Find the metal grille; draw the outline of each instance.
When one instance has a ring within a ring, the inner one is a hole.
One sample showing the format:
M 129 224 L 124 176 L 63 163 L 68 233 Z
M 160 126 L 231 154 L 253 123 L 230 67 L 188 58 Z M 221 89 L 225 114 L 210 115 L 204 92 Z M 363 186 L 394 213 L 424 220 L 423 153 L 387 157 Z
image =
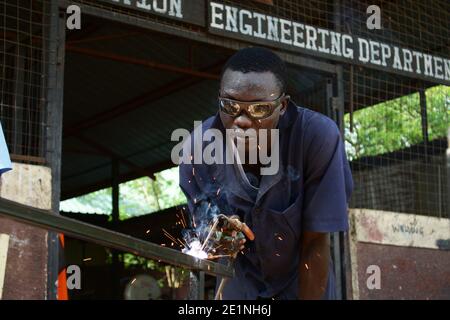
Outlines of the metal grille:
M 446 157 L 447 142 L 446 135 L 450 118 L 449 106 L 450 88 L 399 77 L 361 68 L 356 71 L 350 66 L 345 72 L 346 86 L 347 110 L 358 110 L 346 116 L 345 128 L 347 153 L 351 160 L 352 170 L 355 186 L 355 190 L 350 207 L 365 208 L 446 217 L 448 216 Z
M 44 163 L 45 151 L 45 110 L 46 70 L 47 63 L 46 58 L 46 32 L 48 17 L 49 1 L 29 1 L 25 0 L 13 1 L 1 0 L 0 5 L 0 61 L 1 65 L 0 88 L 0 118 L 12 160 L 29 163 Z

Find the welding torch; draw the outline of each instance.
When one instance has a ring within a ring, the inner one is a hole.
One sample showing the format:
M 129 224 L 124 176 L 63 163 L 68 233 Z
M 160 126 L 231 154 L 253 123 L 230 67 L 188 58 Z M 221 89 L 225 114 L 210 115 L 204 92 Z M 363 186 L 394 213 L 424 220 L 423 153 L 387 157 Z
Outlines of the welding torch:
M 241 222 L 237 216 L 233 216 L 229 217 L 221 213 L 216 219 L 224 219 L 233 230 L 241 232 L 250 240 L 252 241 L 256 238 L 253 232 L 244 222 Z M 222 292 L 229 278 L 222 278 L 218 288 L 215 296 L 215 300 L 222 300 Z M 228 262 L 228 266 L 231 267 L 233 264 L 236 257 L 238 253 L 236 251 L 230 258 Z
M 229 217 L 223 214 L 221 214 L 217 217 L 220 218 L 225 219 L 227 222 L 231 227 L 233 229 L 237 231 L 243 232 L 248 239 L 252 241 L 255 239 L 255 236 L 251 229 L 243 222 L 241 222 L 237 216 L 233 216 Z

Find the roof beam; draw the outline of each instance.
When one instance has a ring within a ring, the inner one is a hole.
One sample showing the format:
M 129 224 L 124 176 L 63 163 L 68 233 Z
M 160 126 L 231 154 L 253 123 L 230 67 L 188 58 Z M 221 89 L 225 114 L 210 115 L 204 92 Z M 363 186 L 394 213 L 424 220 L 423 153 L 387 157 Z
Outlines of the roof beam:
M 66 51 L 71 52 L 82 54 L 96 58 L 108 60 L 135 65 L 142 66 L 154 69 L 172 72 L 175 73 L 183 74 L 201 78 L 206 79 L 218 80 L 220 75 L 206 72 L 199 71 L 189 68 L 178 67 L 173 65 L 159 63 L 151 60 L 134 58 L 113 53 L 105 52 L 87 48 L 78 47 L 70 45 L 66 45 Z
M 137 172 L 138 172 L 143 176 L 147 176 L 151 178 L 152 179 L 154 179 L 154 172 L 149 172 L 143 168 L 137 165 L 115 152 L 91 139 L 87 138 L 83 136 L 77 136 L 77 138 L 86 144 L 97 150 L 102 153 L 110 157 L 119 161 L 130 168 Z
M 187 76 L 180 79 L 175 80 L 169 83 L 148 91 L 142 94 L 105 111 L 99 113 L 88 119 L 79 122 L 64 129 L 63 137 L 66 138 L 70 136 L 79 134 L 80 132 L 111 120 L 137 109 L 148 103 L 156 101 L 166 96 L 189 87 L 201 81 L 201 79 L 190 77 L 192 76 Z M 225 60 L 222 60 L 204 69 L 210 71 L 218 70 L 223 64 Z

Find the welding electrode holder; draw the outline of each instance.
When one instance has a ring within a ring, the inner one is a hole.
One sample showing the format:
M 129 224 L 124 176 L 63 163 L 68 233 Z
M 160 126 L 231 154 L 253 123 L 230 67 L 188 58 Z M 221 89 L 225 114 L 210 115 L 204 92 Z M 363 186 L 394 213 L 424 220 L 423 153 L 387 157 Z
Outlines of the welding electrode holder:
M 225 215 L 221 214 L 217 217 L 220 219 L 224 219 L 230 227 L 237 231 L 242 232 L 243 232 L 248 239 L 252 241 L 255 239 L 255 236 L 251 229 L 243 222 L 240 221 L 238 216 L 233 216 L 229 217 Z
M 230 227 L 236 231 L 242 232 L 249 240 L 253 241 L 255 238 L 255 236 L 251 229 L 243 222 L 240 221 L 238 216 L 233 216 L 229 217 L 222 214 L 218 216 L 218 219 L 224 219 L 228 225 Z M 215 296 L 215 300 L 222 300 L 222 293 L 225 286 L 229 278 L 222 278 L 218 288 Z M 228 265 L 230 267 L 232 266 L 237 255 L 237 251 L 229 258 Z

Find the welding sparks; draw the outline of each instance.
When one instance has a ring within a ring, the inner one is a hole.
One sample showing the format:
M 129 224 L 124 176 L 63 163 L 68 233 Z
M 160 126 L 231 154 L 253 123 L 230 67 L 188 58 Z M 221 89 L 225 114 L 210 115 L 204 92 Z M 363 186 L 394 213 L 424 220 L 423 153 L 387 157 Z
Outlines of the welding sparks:
M 134 278 L 131 283 L 132 286 L 136 280 L 136 278 Z
M 176 242 L 175 238 L 168 232 L 163 228 L 162 229 L 162 230 L 165 236 L 171 240 L 172 241 Z
M 305 262 L 305 266 L 308 271 L 309 269 L 309 268 L 307 264 Z
M 197 239 L 196 239 L 189 244 L 190 249 L 183 249 L 182 252 L 195 257 L 202 259 L 206 259 L 208 258 L 208 254 L 204 251 L 202 250 L 202 246 L 199 240 Z
M 149 228 L 146 232 L 146 234 L 149 234 L 150 233 L 150 229 Z
M 277 239 L 281 241 L 283 241 L 283 238 L 281 236 L 277 236 Z
M 186 219 L 184 215 L 184 213 L 185 212 L 181 211 L 181 215 L 183 222 L 186 227 L 187 224 Z
M 90 261 L 93 259 L 91 258 L 86 258 L 82 260 L 86 262 L 86 261 Z
M 276 253 L 275 255 L 279 257 L 280 257 L 280 254 Z
M 181 218 L 177 213 L 176 216 L 178 218 L 178 222 L 177 220 L 176 225 L 180 224 L 183 228 L 186 228 L 186 225 L 182 211 L 180 212 L 181 216 Z

